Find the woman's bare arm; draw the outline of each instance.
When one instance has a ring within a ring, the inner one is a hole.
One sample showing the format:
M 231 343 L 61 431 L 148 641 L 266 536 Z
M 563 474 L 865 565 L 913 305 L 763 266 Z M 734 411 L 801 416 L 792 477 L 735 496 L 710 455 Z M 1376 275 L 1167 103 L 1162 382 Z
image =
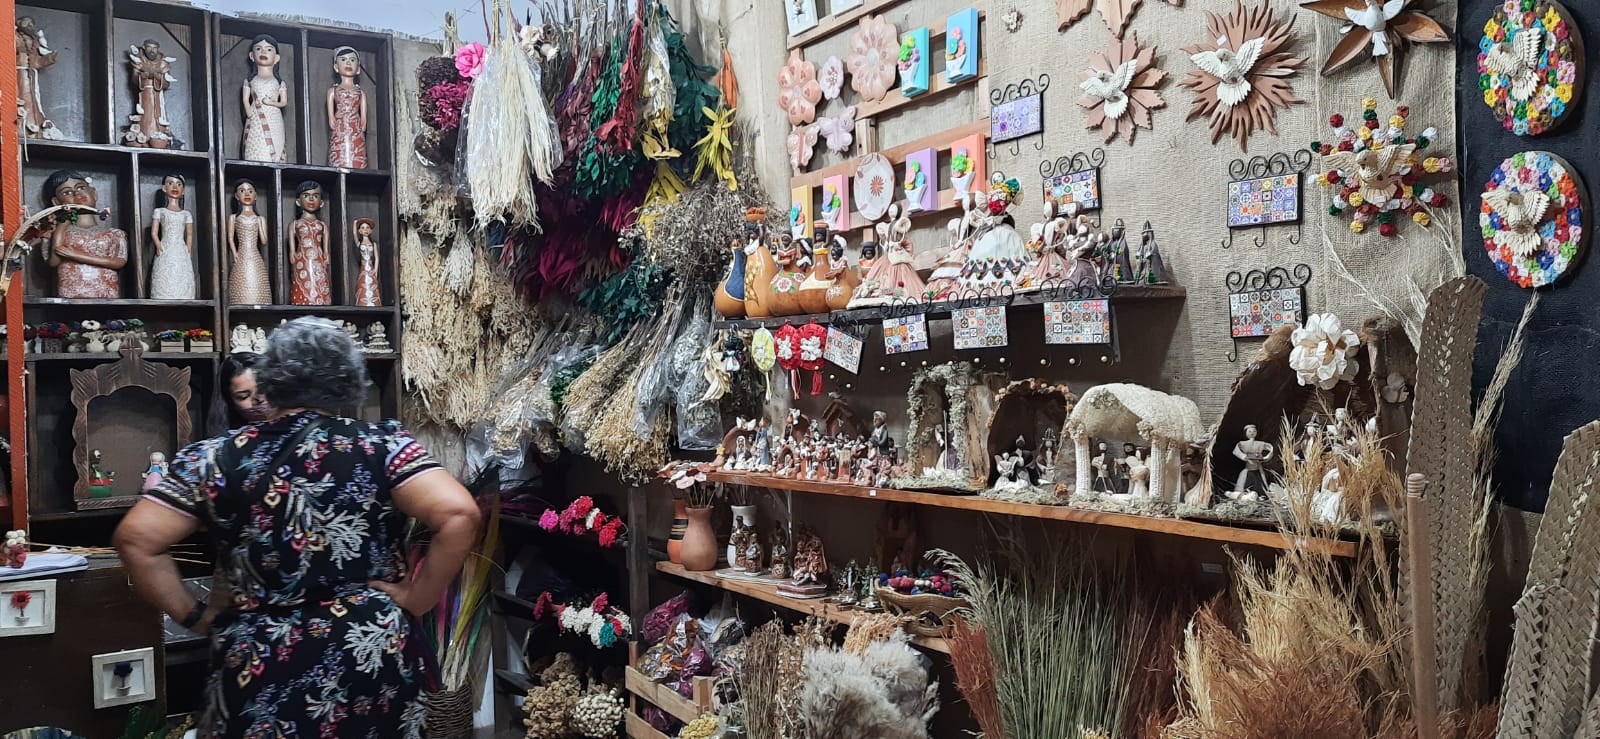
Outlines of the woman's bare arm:
M 404 609 L 416 615 L 424 614 L 436 605 L 459 572 L 476 539 L 481 517 L 477 503 L 453 475 L 442 469 L 433 469 L 408 479 L 392 492 L 395 505 L 403 513 L 416 519 L 432 532 L 431 544 L 421 565 L 401 583 L 371 582 L 371 587 L 387 593 Z
M 196 599 L 183 585 L 175 562 L 169 552 L 171 547 L 187 538 L 199 528 L 198 520 L 146 498 L 138 502 L 125 516 L 114 535 L 114 543 L 135 591 L 140 597 L 180 622 L 190 615 L 196 604 Z M 202 621 L 190 630 L 202 634 L 208 632 L 216 611 L 208 607 Z

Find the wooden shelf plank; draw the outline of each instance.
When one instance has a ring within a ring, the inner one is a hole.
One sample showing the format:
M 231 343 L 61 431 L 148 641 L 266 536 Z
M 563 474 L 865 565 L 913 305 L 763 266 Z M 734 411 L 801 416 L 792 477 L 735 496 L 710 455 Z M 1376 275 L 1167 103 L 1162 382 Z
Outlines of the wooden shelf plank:
M 965 305 L 960 301 L 945 301 L 936 303 L 926 303 L 913 309 L 907 306 L 883 306 L 831 312 L 826 314 L 812 314 L 756 319 L 736 319 L 718 320 L 713 323 L 716 328 L 776 328 L 788 323 L 800 325 L 813 321 L 825 325 L 831 323 L 847 324 L 868 323 L 892 316 L 920 312 L 934 320 L 949 318 L 954 310 L 964 307 L 974 307 L 980 301 L 968 301 L 971 305 Z M 1149 286 L 1126 285 L 1119 287 L 1117 293 L 1110 298 L 1113 305 L 1169 300 L 1180 300 L 1186 298 L 1186 289 L 1180 286 L 1166 285 Z M 1034 292 L 1014 296 L 1009 305 L 1012 309 L 1032 306 L 1039 306 L 1058 298 L 1044 292 Z
M 801 33 L 788 37 L 787 49 L 794 49 L 809 45 L 838 33 L 856 24 L 861 17 L 882 12 L 899 4 L 905 0 L 870 0 L 860 6 L 839 14 L 821 18 L 816 26 Z
M 859 610 L 842 608 L 824 598 L 806 599 L 792 598 L 779 594 L 776 583 L 770 580 L 751 580 L 719 578 L 712 572 L 695 572 L 685 570 L 682 565 L 669 562 L 656 562 L 656 568 L 659 572 L 749 597 L 789 610 L 848 625 Z M 912 644 L 929 650 L 949 654 L 948 643 L 943 639 L 914 636 L 910 639 Z
M 1185 538 L 1279 549 L 1302 547 L 1330 553 L 1339 557 L 1354 557 L 1358 551 L 1356 542 L 1320 538 L 1294 537 L 1280 532 L 1244 528 L 1179 519 L 1100 511 L 1063 505 L 1057 506 L 1008 502 L 971 495 L 948 495 L 866 487 L 818 481 L 796 480 L 763 475 L 715 471 L 708 474 L 708 479 L 717 482 L 832 496 L 907 503 L 926 506 L 1152 532 Z
M 625 714 L 625 727 L 627 739 L 671 739 L 671 738 L 657 730 L 632 711 Z
M 704 714 L 711 712 L 710 700 L 712 678 L 696 677 L 694 689 L 701 702 L 684 697 L 668 686 L 652 681 L 632 665 L 625 667 L 625 687 L 627 691 L 639 697 L 681 721 L 687 723 Z
M 134 298 L 96 299 L 77 299 L 36 296 L 26 296 L 23 304 L 27 306 L 47 306 L 57 308 L 73 307 L 98 309 L 108 307 L 186 308 L 213 308 L 217 302 L 212 300 L 165 300 Z
M 897 167 L 902 164 L 909 153 L 928 148 L 941 149 L 962 138 L 979 133 L 987 139 L 990 118 L 986 117 L 903 144 L 878 151 Z M 854 176 L 860 156 L 828 167 L 807 172 L 791 177 L 790 189 L 805 186 L 819 187 L 826 178 L 840 174 Z
M 76 361 L 114 361 L 121 358 L 121 353 L 101 352 L 94 353 L 81 352 L 77 353 L 31 353 L 24 355 L 27 362 L 53 362 Z M 141 357 L 150 360 L 185 361 L 214 361 L 218 355 L 214 352 L 144 352 Z
M 319 306 L 285 305 L 231 305 L 226 308 L 232 312 L 267 313 L 305 315 L 389 315 L 396 312 L 397 308 L 393 306 L 378 306 L 374 307 L 341 305 Z

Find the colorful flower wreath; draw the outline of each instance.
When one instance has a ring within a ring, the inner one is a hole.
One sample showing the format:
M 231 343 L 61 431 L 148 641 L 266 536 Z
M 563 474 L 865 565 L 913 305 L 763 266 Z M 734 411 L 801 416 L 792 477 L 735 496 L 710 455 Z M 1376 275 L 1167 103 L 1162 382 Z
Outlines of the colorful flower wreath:
M 1434 180 L 1453 171 L 1455 164 L 1450 157 L 1424 155 L 1437 136 L 1437 129 L 1430 127 L 1417 136 L 1406 135 L 1409 108 L 1401 106 L 1385 127 L 1379 122 L 1376 99 L 1369 97 L 1363 101 L 1364 110 L 1361 124 L 1347 128 L 1344 116 L 1334 113 L 1329 121 L 1336 138 L 1334 143 L 1312 142 L 1312 149 L 1321 155 L 1325 172 L 1317 179 L 1322 185 L 1338 189 L 1328 212 L 1335 217 L 1352 212 L 1351 231 L 1364 234 L 1371 223 L 1376 222 L 1380 233 L 1387 238 L 1397 235 L 1399 218 L 1408 217 L 1420 226 L 1427 227 L 1432 223 L 1430 208 L 1442 208 L 1450 202 L 1445 195 L 1434 190 L 1423 180 Z
M 631 624 L 624 612 L 609 605 L 609 596 L 603 592 L 588 605 L 580 608 L 573 605 L 556 603 L 551 593 L 547 591 L 540 594 L 535 604 L 533 616 L 536 621 L 542 621 L 548 616 L 554 616 L 561 629 L 575 634 L 586 635 L 595 646 L 605 648 L 628 639 L 631 633 Z
M 559 532 L 581 537 L 595 531 L 598 535 L 598 544 L 605 549 L 615 545 L 624 531 L 624 524 L 619 517 L 609 516 L 598 509 L 590 496 L 583 496 L 574 500 L 562 511 L 558 513 L 552 509 L 546 509 L 539 519 L 539 526 L 544 530 L 550 532 Z
M 1576 172 L 1562 159 L 1545 151 L 1519 153 L 1506 160 L 1493 173 L 1485 188 L 1479 222 L 1486 252 L 1497 270 L 1517 285 L 1526 288 L 1542 287 L 1559 281 L 1580 257 L 1585 243 L 1584 185 Z
M 1487 20 L 1479 45 L 1478 68 L 1483 99 L 1508 131 L 1520 136 L 1541 135 L 1561 124 L 1567 115 L 1576 109 L 1575 99 L 1581 92 L 1581 34 L 1565 8 L 1552 0 L 1507 0 Z

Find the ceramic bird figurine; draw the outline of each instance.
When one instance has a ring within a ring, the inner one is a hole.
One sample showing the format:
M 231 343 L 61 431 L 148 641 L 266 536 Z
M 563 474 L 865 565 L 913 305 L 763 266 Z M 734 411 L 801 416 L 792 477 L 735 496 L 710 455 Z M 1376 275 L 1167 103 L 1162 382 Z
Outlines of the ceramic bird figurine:
M 1359 182 L 1350 184 L 1357 186 L 1365 200 L 1380 207 L 1395 196 L 1397 178 L 1401 176 L 1399 171 L 1415 151 L 1416 144 L 1389 145 L 1381 149 L 1370 149 L 1357 153 L 1339 151 L 1323 157 L 1324 163 L 1330 171 L 1336 169 L 1343 172 L 1354 172 Z
M 1225 108 L 1231 108 L 1243 102 L 1250 94 L 1252 87 L 1248 74 L 1258 62 L 1265 45 L 1265 38 L 1261 37 L 1250 39 L 1242 43 L 1237 51 L 1230 49 L 1228 39 L 1224 37 L 1217 40 L 1217 49 L 1192 54 L 1191 60 L 1202 70 L 1220 80 L 1217 93 L 1219 103 Z
M 1509 248 L 1518 257 L 1529 256 L 1541 248 L 1544 240 L 1538 229 L 1550 205 L 1550 199 L 1545 193 L 1532 188 L 1525 190 L 1495 188 L 1483 193 L 1482 198 L 1503 221 L 1505 228 L 1496 231 L 1493 238 L 1496 245 Z
M 1487 52 L 1485 61 L 1488 69 L 1511 80 L 1511 98 L 1520 101 L 1527 101 L 1540 84 L 1538 68 L 1545 35 L 1533 27 L 1519 32 L 1513 37 L 1491 47 Z
M 1129 99 L 1126 92 L 1134 77 L 1138 66 L 1138 59 L 1132 59 L 1125 62 L 1113 71 L 1099 70 L 1092 76 L 1080 82 L 1080 89 L 1086 98 L 1104 102 L 1104 115 L 1112 119 L 1120 119 L 1129 106 Z
M 1359 9 L 1346 8 L 1344 12 L 1347 19 L 1357 26 L 1364 28 L 1371 34 L 1372 48 L 1372 56 L 1376 57 L 1387 56 L 1390 52 L 1390 44 L 1387 28 L 1388 24 L 1398 16 L 1407 4 L 1407 0 L 1389 0 L 1380 4 L 1377 0 L 1365 0 L 1365 8 Z

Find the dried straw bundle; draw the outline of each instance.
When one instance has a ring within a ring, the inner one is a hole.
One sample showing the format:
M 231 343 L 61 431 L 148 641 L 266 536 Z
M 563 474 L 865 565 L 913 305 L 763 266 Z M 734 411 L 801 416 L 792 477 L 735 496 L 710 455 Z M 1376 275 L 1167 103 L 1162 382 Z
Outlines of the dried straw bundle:
M 975 719 L 985 739 L 1006 739 L 995 683 L 995 668 L 985 633 L 981 627 L 974 627 L 964 620 L 957 620 L 948 641 L 950 647 L 951 663 L 957 676 L 957 686 Z
M 806 737 L 872 737 L 876 739 L 923 739 L 928 736 L 927 723 L 938 709 L 937 684 L 929 681 L 925 659 L 912 650 L 904 632 L 889 639 L 871 642 L 859 654 L 830 647 L 808 649 L 804 656 L 804 682 L 799 694 L 799 706 Z
M 886 613 L 867 614 L 863 613 L 853 617 L 849 625 L 842 648 L 844 652 L 858 656 L 864 654 L 868 646 L 876 642 L 887 640 L 900 631 L 900 620 L 897 616 Z
M 569 448 L 580 450 L 585 448 L 587 435 L 596 422 L 597 417 L 620 388 L 625 376 L 635 365 L 644 348 L 646 329 L 636 325 L 623 340 L 602 352 L 588 368 L 568 385 L 564 398 L 564 410 L 562 416 L 561 429 Z
M 537 69 L 520 46 L 514 34 L 502 31 L 492 40 L 483 71 L 475 81 L 467 121 L 466 175 L 473 202 L 475 223 L 481 228 L 501 219 L 515 225 L 537 225 L 537 208 L 533 185 L 535 180 L 549 185 L 561 157 L 554 136 L 554 124 L 545 103 Z M 501 3 L 495 5 L 498 20 Z
M 640 325 L 651 334 L 648 342 L 619 380 L 619 390 L 598 407 L 597 416 L 585 435 L 585 447 L 588 453 L 626 481 L 641 485 L 669 460 L 668 442 L 671 430 L 670 415 L 657 400 L 671 392 L 671 387 L 658 370 L 661 362 L 670 361 L 671 342 L 683 324 L 684 297 L 679 293 L 667 299 L 667 303 L 654 325 Z
M 780 658 L 784 645 L 790 639 L 783 632 L 781 621 L 771 621 L 759 628 L 743 641 L 744 663 L 736 676 L 744 718 L 744 727 L 749 739 L 782 739 L 779 704 Z

